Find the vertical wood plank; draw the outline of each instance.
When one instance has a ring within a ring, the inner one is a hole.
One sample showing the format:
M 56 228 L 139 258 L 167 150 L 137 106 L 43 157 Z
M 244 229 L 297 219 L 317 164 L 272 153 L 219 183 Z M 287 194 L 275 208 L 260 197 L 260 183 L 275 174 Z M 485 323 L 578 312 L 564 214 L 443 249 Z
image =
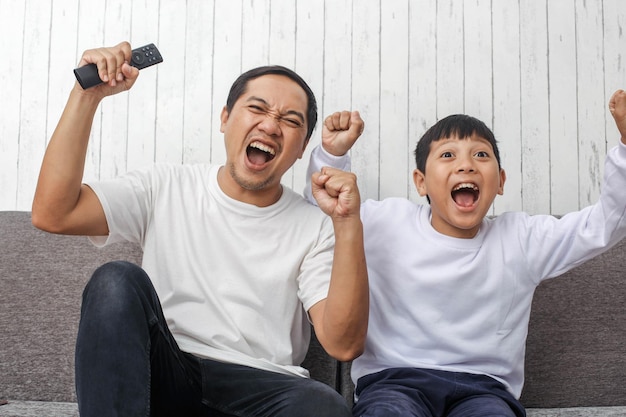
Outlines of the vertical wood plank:
M 180 164 L 183 160 L 183 94 L 185 86 L 185 25 L 187 14 L 186 8 L 187 2 L 182 0 L 160 2 L 159 47 L 168 60 L 167 66 L 160 64 L 158 68 L 156 134 L 155 153 L 157 162 L 176 163 Z
M 379 117 L 381 113 L 380 101 L 381 41 L 381 29 L 381 0 L 371 0 L 366 2 L 360 1 L 354 1 L 352 7 L 353 35 L 352 58 L 352 108 L 346 110 L 358 110 L 365 123 L 365 130 L 351 151 L 352 161 L 352 170 L 357 176 L 362 201 L 368 198 L 376 199 L 380 197 L 379 181 L 380 175 L 380 153 L 381 147 L 387 144 L 388 135 L 382 135 Z
M 108 97 L 102 101 L 101 106 L 102 114 L 101 118 L 102 134 L 101 144 L 100 173 L 101 179 L 113 178 L 127 171 L 128 109 L 128 92 Z M 105 9 L 104 44 L 93 46 L 113 46 L 122 41 L 130 39 L 131 17 L 131 3 L 123 0 L 107 0 Z
M 414 150 L 418 141 L 422 136 L 437 120 L 437 31 L 437 0 L 421 0 L 417 1 L 411 0 L 409 4 L 409 69 L 408 92 L 408 108 L 409 118 L 407 155 L 409 172 L 409 198 L 413 201 L 423 204 L 427 204 L 426 198 L 419 196 L 413 184 L 411 172 L 416 168 Z
M 296 8 L 297 4 L 292 0 L 271 0 L 269 14 L 269 53 L 268 64 L 273 65 L 282 65 L 295 71 L 296 59 Z M 292 168 L 283 175 L 282 183 L 300 193 L 304 184 L 302 181 L 306 171 L 306 165 L 309 159 L 297 160 Z
M 79 0 L 78 37 L 76 49 L 76 56 L 74 63 L 78 63 L 82 54 L 85 50 L 99 47 L 106 46 L 104 36 L 106 1 L 90 2 L 87 0 Z M 103 108 L 102 104 L 95 114 L 90 135 L 85 164 L 83 179 L 86 182 L 100 179 L 100 172 L 102 151 L 101 147 L 102 141 L 102 116 Z
M 47 123 L 47 131 L 46 138 L 49 140 L 61 115 L 69 94 L 75 82 L 73 71 L 77 63 L 75 47 L 77 43 L 78 25 L 78 14 L 79 0 L 67 0 L 62 2 L 58 1 L 52 3 L 52 16 L 50 36 L 50 59 L 49 64 Z
M 132 88 L 128 93 L 128 114 L 127 171 L 151 166 L 155 161 L 156 128 L 158 87 L 157 81 L 160 67 L 166 65 L 172 67 L 181 68 L 180 64 L 172 60 L 159 41 L 159 31 L 160 13 L 154 2 L 150 0 L 133 0 L 131 11 L 132 20 L 129 40 L 133 49 L 151 43 L 155 44 L 164 58 L 164 62 L 155 67 L 151 67 L 141 70 L 139 77 Z
M 487 126 L 492 127 L 493 109 L 493 82 L 492 51 L 491 0 L 466 0 L 464 4 L 463 14 L 464 66 L 464 112 L 483 121 Z
M 325 25 L 324 14 L 324 2 L 320 1 L 297 0 L 295 3 L 296 11 L 295 56 L 295 70 L 304 79 L 315 94 L 318 106 L 318 122 L 303 156 L 302 161 L 296 164 L 288 175 L 291 179 L 292 188 L 297 192 L 302 192 L 306 182 L 306 169 L 312 148 L 320 143 L 321 125 L 323 120 L 322 105 L 324 86 L 324 29 Z
M 602 17 L 602 3 L 577 0 L 576 5 L 578 95 L 578 103 L 579 159 L 580 205 L 584 207 L 596 201 L 599 197 L 606 153 L 605 112 L 608 102 L 604 95 L 604 63 Z
M 546 1 L 528 0 L 520 0 L 520 24 L 521 30 L 520 39 L 521 71 L 522 133 L 522 209 L 531 214 L 550 212 L 550 185 L 549 168 L 550 164 L 549 145 L 549 114 L 547 60 L 547 32 Z
M 352 47 L 352 0 L 325 0 L 324 50 L 324 88 L 320 112 L 320 120 L 334 112 L 351 106 L 351 72 L 352 65 L 350 52 Z
M 626 89 L 626 52 L 623 47 L 626 43 L 626 33 L 623 32 L 626 27 L 626 2 L 619 0 L 604 0 L 603 4 L 604 30 L 604 49 L 605 65 L 604 69 L 605 85 L 605 102 L 607 103 L 614 92 L 619 89 Z M 609 148 L 614 146 L 618 143 L 620 136 L 612 116 L 608 110 L 608 105 L 605 104 L 605 110 L 607 145 Z
M 294 70 L 295 63 L 296 25 L 296 4 L 291 0 L 272 0 L 270 4 L 269 39 L 269 56 L 268 63 L 271 65 L 281 65 Z
M 381 1 L 381 71 L 380 114 L 380 198 L 394 197 L 408 197 L 409 187 L 409 169 L 406 154 L 408 147 L 408 53 L 409 29 L 408 14 L 408 1 L 397 1 Z
M 242 72 L 260 66 L 269 64 L 270 13 L 271 14 L 270 0 L 243 0 L 242 15 L 242 35 L 241 52 Z
M 295 2 L 288 0 L 271 0 L 267 5 L 268 27 L 268 53 L 267 64 L 272 65 L 281 65 L 295 70 L 295 56 L 296 6 Z M 295 176 L 294 171 L 301 161 L 297 161 L 283 176 L 281 182 L 286 186 L 293 189 Z M 302 190 L 296 190 L 297 193 Z
M 223 136 L 220 131 L 221 123 L 220 118 L 221 110 L 225 106 L 228 93 L 231 85 L 242 71 L 241 57 L 242 41 L 242 0 L 215 0 L 215 6 L 213 58 L 213 106 L 211 110 L 212 124 L 211 149 L 211 161 L 215 163 L 223 163 L 225 159 L 225 152 Z
M 578 208 L 579 191 L 578 176 L 571 175 L 572 171 L 578 169 L 577 109 L 576 58 L 575 10 L 574 3 L 569 0 L 552 0 L 547 3 L 549 55 L 549 89 L 550 93 L 549 106 L 550 155 L 551 175 L 550 189 L 551 211 L 558 214 L 565 214 L 573 208 Z
M 437 32 L 436 36 L 437 42 L 437 99 L 436 103 L 438 120 L 451 114 L 464 113 L 464 94 L 465 88 L 464 60 L 463 7 L 463 2 L 448 0 L 437 1 Z
M 213 75 L 213 61 L 212 57 L 213 47 L 214 7 L 213 2 L 197 1 L 188 2 L 187 13 L 185 57 L 184 118 L 184 149 L 183 162 L 188 163 L 202 162 L 206 163 L 210 162 L 211 156 L 212 107 L 213 87 L 212 83 Z
M 25 3 L 11 0 L 0 0 L 0 48 L 3 52 L 3 58 L 0 62 L 0 91 L 3 98 L 3 108 L 0 114 L 0 191 L 0 210 L 17 210 L 19 148 L 20 138 L 21 92 L 22 80 L 21 76 L 22 66 L 23 42 L 25 22 Z
M 499 214 L 507 211 L 520 210 L 522 206 L 522 174 L 521 170 L 522 162 L 521 129 L 521 90 L 520 31 L 519 0 L 506 0 L 492 2 L 493 59 L 493 131 L 498 143 L 502 165 L 507 174 L 503 195 L 497 197 L 494 203 L 494 214 Z
M 35 186 L 46 144 L 46 119 L 48 76 L 48 69 L 51 15 L 51 3 L 29 0 L 25 2 L 26 7 L 24 33 L 24 51 L 22 58 L 20 118 L 17 188 L 17 207 L 31 208 Z
M 492 51 L 491 0 L 472 0 L 465 1 L 463 10 L 464 66 L 465 79 L 464 86 L 464 113 L 477 118 L 485 123 L 489 128 L 493 130 L 493 82 Z

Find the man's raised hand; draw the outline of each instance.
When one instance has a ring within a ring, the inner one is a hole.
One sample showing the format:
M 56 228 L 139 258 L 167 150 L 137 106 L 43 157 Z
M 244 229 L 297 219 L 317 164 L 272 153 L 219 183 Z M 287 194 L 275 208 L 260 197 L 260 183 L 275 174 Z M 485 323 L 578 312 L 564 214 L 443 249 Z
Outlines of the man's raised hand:
M 102 96 L 112 95 L 130 89 L 136 80 L 139 74 L 139 70 L 129 64 L 132 52 L 131 46 L 128 42 L 124 41 L 113 47 L 106 47 L 91 49 L 84 52 L 78 65 L 80 67 L 90 64 L 95 64 L 98 70 L 98 75 L 104 83 L 87 91 L 87 94 L 93 92 Z
M 356 175 L 352 173 L 329 167 L 324 167 L 321 171 L 313 174 L 312 179 L 312 193 L 322 211 L 333 218 L 334 220 L 353 216 L 360 216 L 360 194 L 358 189 Z

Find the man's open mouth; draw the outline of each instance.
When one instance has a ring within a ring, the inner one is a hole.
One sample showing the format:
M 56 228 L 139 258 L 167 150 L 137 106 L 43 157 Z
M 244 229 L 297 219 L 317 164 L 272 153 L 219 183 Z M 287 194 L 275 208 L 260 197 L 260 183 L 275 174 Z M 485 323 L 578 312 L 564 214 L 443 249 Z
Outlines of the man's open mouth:
M 461 183 L 453 188 L 451 195 L 456 204 L 462 207 L 470 207 L 478 200 L 479 194 L 479 187 L 472 183 Z
M 250 162 L 256 165 L 262 165 L 270 161 L 275 157 L 276 151 L 272 148 L 260 142 L 255 141 L 248 146 L 246 150 L 247 156 Z

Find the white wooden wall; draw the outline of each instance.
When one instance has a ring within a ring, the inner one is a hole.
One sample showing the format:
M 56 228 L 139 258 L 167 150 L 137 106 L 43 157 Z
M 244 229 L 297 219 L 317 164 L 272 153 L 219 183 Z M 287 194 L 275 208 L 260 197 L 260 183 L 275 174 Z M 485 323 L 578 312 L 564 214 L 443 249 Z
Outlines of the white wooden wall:
M 132 91 L 105 100 L 95 120 L 85 175 L 86 179 L 106 178 L 159 161 L 182 163 L 224 161 L 224 148 L 217 120 L 231 83 L 243 71 L 267 63 L 291 66 L 308 81 L 319 99 L 320 119 L 337 109 L 359 109 L 366 122 L 366 131 L 352 152 L 354 166 L 364 198 L 404 196 L 419 202 L 411 181 L 414 145 L 424 131 L 438 119 L 452 113 L 466 113 L 482 119 L 496 132 L 508 178 L 504 195 L 495 199 L 494 214 L 510 210 L 560 214 L 583 207 L 598 198 L 605 154 L 619 139 L 606 105 L 616 88 L 626 88 L 626 1 L 622 0 L 81 0 L 0 0 L 0 210 L 29 210 L 43 152 L 74 82 L 72 71 L 84 49 L 130 40 L 133 46 L 154 42 L 163 54 L 164 64 L 144 70 Z M 283 181 L 299 191 L 303 188 L 306 162 L 300 161 Z M 318 128 L 311 144 L 320 143 Z

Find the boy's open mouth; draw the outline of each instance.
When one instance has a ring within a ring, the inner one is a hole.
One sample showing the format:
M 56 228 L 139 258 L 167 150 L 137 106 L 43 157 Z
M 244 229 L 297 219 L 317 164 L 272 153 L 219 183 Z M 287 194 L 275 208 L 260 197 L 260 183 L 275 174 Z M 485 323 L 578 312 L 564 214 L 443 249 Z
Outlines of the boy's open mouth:
M 479 194 L 479 190 L 478 186 L 472 183 L 461 183 L 453 188 L 451 195 L 456 204 L 462 207 L 470 207 L 478 200 Z
M 260 142 L 255 141 L 248 146 L 246 150 L 247 156 L 250 162 L 256 165 L 262 165 L 270 161 L 275 157 L 276 151 L 272 148 Z

